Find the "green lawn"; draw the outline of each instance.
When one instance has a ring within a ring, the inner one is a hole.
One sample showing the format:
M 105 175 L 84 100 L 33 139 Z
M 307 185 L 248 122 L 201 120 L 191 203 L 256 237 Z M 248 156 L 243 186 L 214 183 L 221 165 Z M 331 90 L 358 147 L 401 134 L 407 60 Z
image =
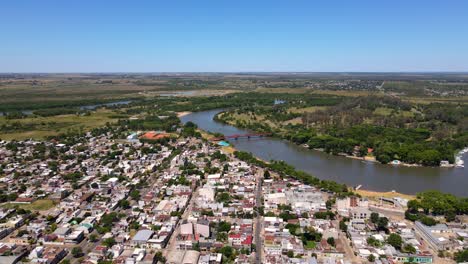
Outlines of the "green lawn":
M 307 244 L 305 246 L 306 249 L 314 249 L 316 246 L 316 242 L 314 241 L 307 241 Z

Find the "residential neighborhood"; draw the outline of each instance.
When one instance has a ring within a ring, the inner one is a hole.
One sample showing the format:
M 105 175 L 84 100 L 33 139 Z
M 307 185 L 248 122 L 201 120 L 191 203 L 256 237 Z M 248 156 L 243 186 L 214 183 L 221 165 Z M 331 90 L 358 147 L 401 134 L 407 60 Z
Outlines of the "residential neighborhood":
M 99 130 L 89 132 L 78 138 L 44 141 L 0 141 L 1 174 L 1 198 L 3 205 L 0 212 L 0 263 L 74 263 L 97 264 L 111 263 L 134 264 L 164 263 L 205 264 L 232 263 L 305 263 L 451 263 L 447 256 L 468 247 L 468 232 L 465 218 L 455 222 L 424 223 L 405 219 L 405 209 L 409 200 L 402 198 L 383 198 L 372 200 L 355 195 L 339 197 L 334 193 L 305 183 L 297 179 L 239 159 L 231 151 L 197 134 L 187 135 L 185 127 L 172 134 L 161 131 L 123 133 L 125 137 L 118 137 L 123 131 Z

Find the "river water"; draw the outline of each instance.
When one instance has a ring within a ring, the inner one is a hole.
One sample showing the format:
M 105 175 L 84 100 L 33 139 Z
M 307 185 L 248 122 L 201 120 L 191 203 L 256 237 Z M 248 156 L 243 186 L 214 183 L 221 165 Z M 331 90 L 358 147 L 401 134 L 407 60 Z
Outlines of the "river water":
M 284 140 L 272 138 L 261 138 L 259 139 L 246 139 L 230 140 L 237 150 L 250 152 L 263 160 L 282 160 L 295 167 L 319 178 L 331 180 L 353 186 L 362 185 L 362 189 L 381 191 L 389 191 L 394 190 L 401 193 L 412 194 L 427 190 L 437 190 L 460 196 L 468 197 L 468 168 L 453 168 L 409 167 L 386 165 L 330 155 L 322 152 L 307 149 Z M 222 110 L 215 110 L 192 113 L 181 118 L 184 123 L 190 121 L 196 123 L 201 129 L 212 132 L 218 132 L 226 135 L 247 133 L 250 131 L 219 123 L 213 120 L 214 115 Z M 464 154 L 463 159 L 468 166 L 468 155 Z

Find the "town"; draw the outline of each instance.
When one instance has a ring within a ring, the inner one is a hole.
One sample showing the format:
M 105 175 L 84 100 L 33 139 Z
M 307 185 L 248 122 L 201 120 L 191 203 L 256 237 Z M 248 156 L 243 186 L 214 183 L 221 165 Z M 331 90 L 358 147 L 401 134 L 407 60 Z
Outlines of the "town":
M 307 184 L 295 178 L 240 159 L 236 153 L 202 136 L 193 123 L 187 123 L 171 132 L 157 131 L 130 131 L 120 127 L 107 127 L 72 136 L 64 136 L 48 141 L 0 141 L 0 176 L 2 208 L 0 214 L 0 263 L 78 263 L 95 264 L 116 263 L 135 264 L 158 263 L 196 263 L 203 264 L 228 263 L 451 263 L 450 256 L 467 247 L 468 231 L 464 217 L 455 222 L 441 221 L 437 224 L 423 220 L 414 222 L 404 219 L 408 200 L 403 198 L 384 198 L 369 200 L 358 195 L 342 195 Z

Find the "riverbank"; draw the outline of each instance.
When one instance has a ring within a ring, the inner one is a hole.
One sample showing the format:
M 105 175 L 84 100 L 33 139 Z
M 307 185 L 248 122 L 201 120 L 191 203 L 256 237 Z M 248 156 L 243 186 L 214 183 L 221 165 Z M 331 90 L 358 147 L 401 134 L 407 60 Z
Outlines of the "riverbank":
M 266 125 L 270 130 L 274 138 L 285 140 L 302 148 L 318 151 L 328 155 L 344 157 L 346 158 L 368 162 L 377 163 L 385 166 L 390 165 L 393 167 L 414 167 L 421 168 L 425 167 L 448 168 L 464 168 L 464 163 L 461 156 L 468 151 L 468 150 L 462 151 L 455 153 L 455 163 L 451 164 L 446 160 L 442 160 L 439 164 L 427 165 L 420 163 L 410 163 L 395 159 L 391 160 L 387 163 L 383 163 L 376 158 L 371 151 L 370 155 L 362 156 L 356 156 L 354 153 L 352 154 L 341 152 L 337 154 L 333 154 L 330 152 L 326 152 L 324 148 L 312 148 L 307 144 L 300 144 L 289 138 L 291 133 L 295 133 L 290 131 L 286 131 L 282 129 L 274 129 L 274 125 L 270 121 L 266 121 Z M 214 115 L 214 120 L 223 124 L 249 130 L 260 133 L 265 131 L 262 125 L 259 130 L 256 126 L 251 126 L 251 120 L 246 117 L 236 119 L 230 118 L 226 119 L 224 118 L 227 112 L 223 110 Z M 256 117 L 259 122 L 267 120 L 259 117 Z M 356 148 L 359 146 L 353 146 Z
M 406 199 L 411 200 L 416 198 L 416 196 L 414 195 L 405 194 L 394 191 L 387 192 L 383 192 L 368 190 L 363 190 L 359 189 L 361 190 L 354 190 L 354 192 L 364 197 L 372 199 L 377 199 L 381 197 L 388 198 L 395 198 L 397 197 Z
M 418 130 L 388 127 L 382 125 L 364 123 L 345 126 L 340 129 L 340 133 L 333 132 L 332 125 L 318 125 L 314 123 L 313 129 L 307 129 L 308 125 L 304 122 L 306 116 L 297 117 L 297 112 L 275 113 L 273 109 L 268 112 L 265 108 L 261 111 L 239 109 L 235 110 L 223 110 L 215 115 L 215 121 L 219 121 L 225 124 L 258 132 L 268 132 L 278 138 L 287 140 L 292 143 L 308 148 L 329 153 L 336 155 L 359 160 L 376 161 L 393 166 L 416 167 L 442 167 L 447 168 L 456 167 L 453 161 L 453 154 L 436 146 L 431 146 L 427 143 L 431 130 Z M 417 142 L 422 149 L 417 155 L 412 155 L 420 150 L 413 150 L 414 146 L 408 143 L 403 143 L 404 147 L 408 149 L 407 153 L 397 146 L 399 137 L 405 138 L 407 142 Z M 383 142 L 392 141 L 385 148 L 362 135 L 371 135 Z M 446 143 L 449 148 L 460 144 L 457 140 L 457 143 Z M 298 123 L 291 124 L 289 120 L 300 118 Z M 422 138 L 428 138 L 424 142 Z M 458 165 L 462 167 L 462 161 Z
M 385 193 L 395 189 L 399 193 L 412 195 L 428 190 L 436 190 L 462 197 L 468 197 L 468 192 L 466 188 L 468 181 L 465 169 L 451 169 L 436 167 L 422 167 L 388 166 L 375 162 L 371 162 L 330 155 L 323 152 L 311 150 L 285 140 L 274 138 L 263 138 L 259 139 L 243 139 L 232 141 L 238 151 L 249 152 L 259 159 L 267 161 L 274 160 L 283 161 L 296 168 L 322 180 L 330 180 L 350 186 L 362 185 L 363 189 Z M 181 118 L 184 123 L 193 122 L 202 130 L 229 135 L 250 133 L 251 131 L 215 121 L 213 117 L 222 109 L 195 112 Z M 468 163 L 468 155 L 463 155 L 463 159 Z
M 404 194 L 395 191 L 385 192 L 366 190 L 354 190 L 352 191 L 364 197 L 371 199 L 377 199 L 381 197 L 390 198 L 395 198 L 397 197 L 407 199 L 409 200 L 417 198 L 416 197 L 415 195 Z M 222 146 L 221 149 L 225 154 L 233 154 L 233 153 L 238 150 L 236 149 L 231 142 L 229 146 Z M 209 140 L 211 140 L 214 136 L 211 134 L 201 129 L 198 129 L 204 139 Z M 265 162 L 268 163 L 267 161 L 263 160 L 258 157 L 256 157 L 256 158 Z
M 183 117 L 192 113 L 193 112 L 187 111 L 183 111 L 185 112 L 177 112 L 177 116 L 180 118 L 181 117 Z

